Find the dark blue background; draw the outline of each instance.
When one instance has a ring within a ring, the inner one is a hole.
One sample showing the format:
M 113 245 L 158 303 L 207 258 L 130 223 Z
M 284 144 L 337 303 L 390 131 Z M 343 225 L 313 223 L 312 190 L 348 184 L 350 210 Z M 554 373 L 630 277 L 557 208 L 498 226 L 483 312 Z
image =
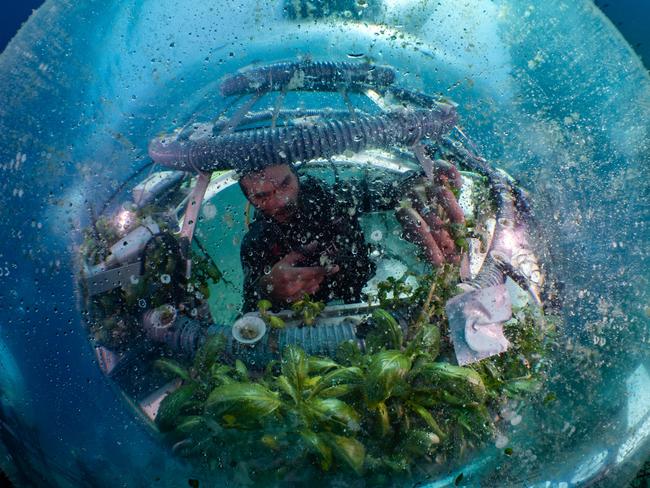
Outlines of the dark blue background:
M 650 0 L 596 0 L 596 4 L 604 11 L 623 34 L 644 61 L 646 67 L 650 67 L 650 37 L 647 33 L 647 27 L 650 22 Z M 3 51 L 7 44 L 21 26 L 28 18 L 32 11 L 42 4 L 43 0 L 22 0 L 17 2 L 6 2 L 2 9 L 2 15 L 0 19 L 0 51 Z
M 650 23 L 650 0 L 596 0 L 595 3 L 611 20 L 617 27 L 643 60 L 646 67 L 650 68 L 650 34 L 648 34 L 648 26 Z
M 3 51 L 10 40 L 16 33 L 20 27 L 28 18 L 34 9 L 38 8 L 44 2 L 41 0 L 26 0 L 12 1 L 8 0 L 2 3 L 2 13 L 0 16 L 0 51 Z
M 596 5 L 604 11 L 644 61 L 646 67 L 650 67 L 650 37 L 647 33 L 647 27 L 650 22 L 650 0 L 596 0 Z M 7 0 L 2 7 L 2 15 L 0 15 L 0 52 L 4 50 L 8 43 L 32 12 L 42 4 L 43 0 L 22 0 L 11 2 Z M 0 471 L 0 486 L 6 486 L 7 481 Z

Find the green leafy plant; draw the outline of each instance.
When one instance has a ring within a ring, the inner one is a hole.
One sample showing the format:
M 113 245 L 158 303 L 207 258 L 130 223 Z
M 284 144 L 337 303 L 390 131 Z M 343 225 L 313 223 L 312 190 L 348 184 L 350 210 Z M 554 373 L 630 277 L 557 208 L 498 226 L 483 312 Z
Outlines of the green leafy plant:
M 163 370 L 182 380 L 182 386 L 163 401 L 156 422 L 179 454 L 208 462 L 213 469 L 226 465 L 234 465 L 233 475 L 256 485 L 288 480 L 303 482 L 325 472 L 334 477 L 339 473 L 353 473 L 374 485 L 390 484 L 400 477 L 407 479 L 435 469 L 435 459 L 458 457 L 488 441 L 495 434 L 494 411 L 507 398 L 524 398 L 543 394 L 544 361 L 548 328 L 540 327 L 544 320 L 540 313 L 522 309 L 504 329 L 512 348 L 506 353 L 463 368 L 449 362 L 454 355 L 448 335 L 444 303 L 457 293 L 458 267 L 444 266 L 427 275 L 417 277 L 417 287 L 411 287 L 402 280 L 389 279 L 379 286 L 382 307 L 373 311 L 365 338 L 366 351 L 362 351 L 356 342 L 342 342 L 334 358 L 310 356 L 296 346 L 285 347 L 278 361 L 271 361 L 264 372 L 250 372 L 242 362 L 226 363 L 220 353 L 224 341 L 212 337 L 200 350 L 190 368 L 168 361 L 158 363 Z M 305 325 L 313 325 L 325 305 L 306 296 L 291 308 Z M 270 301 L 258 302 L 259 315 L 273 328 Z
M 190 313 L 199 309 L 209 295 L 209 284 L 218 282 L 223 279 L 222 273 L 213 261 L 195 248 L 191 254 L 192 266 L 192 276 L 187 279 L 184 272 L 185 265 L 180 253 L 180 246 L 178 240 L 171 232 L 165 231 L 163 223 L 158 222 L 163 232 L 150 240 L 143 252 L 143 274 L 128 281 L 120 287 L 95 295 L 86 297 L 87 322 L 91 335 L 96 342 L 117 350 L 128 349 L 135 343 L 140 343 L 144 339 L 141 324 L 141 318 L 144 311 L 168 304 L 174 305 L 181 313 Z M 107 218 L 103 217 L 84 231 L 85 240 L 81 247 L 81 254 L 87 265 L 95 265 L 107 258 L 111 247 L 119 238 L 119 234 L 114 224 Z M 141 210 L 133 226 L 150 215 Z
M 258 301 L 257 305 L 260 316 L 268 326 L 272 328 L 279 329 L 283 329 L 286 325 L 283 319 L 277 316 L 270 313 L 269 310 L 271 309 L 272 305 L 270 301 L 264 299 L 259 301 Z
M 300 349 L 289 345 L 283 353 L 278 375 L 251 381 L 242 362 L 233 367 L 208 360 L 214 354 L 205 352 L 205 346 L 200 352 L 202 367 L 207 367 L 209 374 L 199 372 L 197 363 L 190 371 L 171 361 L 157 362 L 160 367 L 184 380 L 185 384 L 162 401 L 156 423 L 177 444 L 181 442 L 186 455 L 209 451 L 225 443 L 230 446 L 229 455 L 240 457 L 255 446 L 259 449 L 270 449 L 275 457 L 277 451 L 285 451 L 287 465 L 315 459 L 322 470 L 329 470 L 335 464 L 361 474 L 364 465 L 365 447 L 352 434 L 358 432 L 360 415 L 355 409 L 339 398 L 351 392 L 362 381 L 361 370 L 353 367 L 342 367 L 332 361 L 309 357 Z M 202 403 L 197 410 L 196 400 Z
M 280 361 L 271 362 L 264 372 L 251 373 L 240 360 L 231 365 L 222 362 L 220 351 L 226 339 L 213 337 L 199 351 L 192 366 L 188 368 L 167 360 L 157 363 L 168 373 L 181 379 L 184 385 L 163 401 L 156 421 L 180 454 L 198 459 L 215 461 L 218 466 L 234 462 L 255 484 L 315 475 L 319 471 L 335 474 L 347 471 L 377 484 L 393 482 L 398 477 L 411 477 L 424 466 L 434 466 L 433 458 L 459 456 L 481 445 L 495 434 L 492 411 L 502 399 L 513 395 L 522 398 L 538 393 L 523 380 L 529 377 L 542 384 L 541 351 L 543 333 L 534 314 L 522 311 L 507 329 L 512 343 L 512 354 L 487 359 L 469 367 L 456 366 L 440 359 L 445 334 L 438 324 L 420 323 L 412 339 L 406 340 L 398 321 L 387 311 L 380 309 L 373 313 L 372 345 L 364 354 L 353 341 L 341 344 L 336 359 L 310 356 L 296 346 L 289 346 L 283 351 Z
M 316 319 L 325 307 L 325 303 L 321 301 L 316 302 L 311 300 L 311 297 L 307 294 L 305 294 L 302 299 L 295 302 L 291 305 L 292 310 L 302 321 L 304 325 L 311 326 L 315 324 Z
M 405 282 L 411 274 L 406 274 L 398 279 L 389 276 L 385 281 L 380 282 L 377 286 L 377 298 L 381 308 L 393 309 L 402 307 L 404 303 L 404 299 L 410 295 L 413 290 L 413 288 Z
M 409 321 L 409 326 L 406 332 L 406 340 L 410 341 L 415 335 L 421 325 L 433 322 L 446 327 L 446 317 L 444 307 L 447 300 L 457 294 L 457 283 L 459 282 L 458 267 L 451 265 L 444 265 L 434 270 L 428 274 L 417 276 L 408 273 L 398 280 L 390 278 L 378 284 L 378 300 L 381 308 L 391 310 L 398 310 Z M 410 276 L 415 276 L 417 284 L 414 288 L 406 284 L 406 279 Z

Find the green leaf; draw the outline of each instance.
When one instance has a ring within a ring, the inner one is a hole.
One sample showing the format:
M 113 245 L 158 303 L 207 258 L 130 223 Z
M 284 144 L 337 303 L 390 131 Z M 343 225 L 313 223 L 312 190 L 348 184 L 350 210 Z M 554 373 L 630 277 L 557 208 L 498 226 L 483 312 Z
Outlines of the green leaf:
M 234 369 L 230 366 L 225 364 L 217 363 L 213 363 L 210 369 L 210 373 L 212 376 L 229 375 L 233 370 Z
M 474 408 L 463 408 L 457 412 L 457 421 L 467 432 L 471 434 L 480 441 L 485 439 L 494 432 L 494 425 L 490 416 L 489 412 L 485 406 L 481 406 Z
M 471 368 L 457 366 L 446 363 L 438 362 L 433 362 L 425 364 L 419 368 L 415 377 L 414 386 L 419 387 L 423 386 L 432 390 L 432 394 L 439 395 L 445 399 L 444 393 L 449 394 L 448 398 L 457 398 L 463 404 L 481 403 L 485 402 L 487 396 L 485 386 L 479 374 Z
M 353 386 L 361 384 L 363 381 L 363 375 L 361 369 L 357 367 L 346 367 L 333 370 L 323 376 L 312 391 L 310 397 L 316 396 L 322 393 L 324 390 L 343 385 L 349 387 L 350 392 Z
M 311 355 L 308 359 L 309 369 L 309 373 L 324 373 L 331 369 L 338 368 L 339 364 L 329 358 L 323 357 L 311 357 Z
M 342 384 L 323 389 L 319 392 L 318 396 L 322 398 L 336 398 L 347 395 L 357 390 L 358 390 L 358 385 L 352 384 Z
M 225 349 L 227 340 L 224 334 L 220 333 L 219 334 L 209 335 L 206 341 L 197 352 L 194 361 L 194 368 L 200 373 L 211 367 L 215 362 L 217 358 Z
M 391 430 L 390 419 L 388 409 L 385 403 L 383 401 L 378 403 L 376 407 L 376 411 L 379 423 L 379 431 L 382 438 L 388 435 Z
M 193 416 L 185 417 L 183 421 L 176 426 L 176 430 L 185 434 L 190 434 L 198 430 L 204 430 L 205 424 L 202 416 Z
M 280 361 L 276 359 L 271 359 L 267 364 L 264 370 L 264 378 L 271 379 L 275 377 L 275 373 L 274 372 L 278 370 L 278 367 L 277 367 L 280 363 Z
M 212 381 L 210 383 L 214 386 L 216 386 L 233 383 L 236 381 L 230 376 L 232 374 L 233 368 L 227 365 L 222 364 L 218 363 L 214 363 L 210 369 L 210 377 Z
M 297 391 L 300 395 L 302 392 L 306 381 L 308 377 L 309 365 L 305 352 L 297 346 L 291 345 L 285 348 L 282 355 L 281 368 L 282 373 Z
M 442 430 L 429 411 L 424 407 L 413 402 L 407 402 L 410 409 L 420 416 L 439 438 L 443 439 L 447 437 Z
M 154 362 L 154 366 L 159 369 L 173 376 L 179 377 L 186 381 L 191 381 L 190 375 L 186 368 L 185 368 L 175 361 L 168 359 L 159 359 Z
M 459 406 L 464 407 L 470 405 L 474 405 L 475 402 L 470 401 L 465 397 L 461 397 L 453 394 L 445 390 L 440 391 L 436 392 L 436 396 L 444 403 L 451 405 Z
M 403 335 L 401 327 L 389 312 L 380 308 L 373 311 L 372 318 L 372 322 L 375 326 L 373 330 L 366 336 L 366 342 L 369 352 L 373 353 L 383 349 L 393 349 L 397 350 L 401 348 L 403 339 Z
M 233 383 L 217 387 L 210 394 L 205 405 L 205 412 L 219 421 L 224 420 L 227 426 L 247 428 L 258 425 L 261 420 L 278 410 L 282 403 L 277 393 L 270 390 L 259 384 L 253 383 Z
M 545 406 L 557 400 L 557 397 L 555 393 L 554 392 L 550 392 L 544 397 L 543 402 L 543 403 Z
M 180 421 L 180 416 L 198 405 L 194 398 L 199 389 L 198 384 L 193 383 L 182 386 L 165 397 L 161 402 L 154 420 L 162 432 L 167 431 L 172 429 Z
M 316 302 L 312 301 L 310 295 L 305 294 L 302 299 L 293 303 L 291 307 L 293 312 L 302 319 L 304 324 L 310 326 L 314 325 L 316 317 L 320 314 L 325 307 L 325 303 L 320 301 Z
M 342 342 L 338 347 L 336 354 L 336 358 L 338 362 L 344 365 L 355 366 L 361 366 L 363 362 L 364 357 L 359 347 L 355 341 L 350 340 Z
M 284 320 L 279 317 L 271 315 L 269 315 L 267 319 L 268 323 L 272 328 L 277 329 L 284 329 L 286 325 L 284 321 Z
M 405 355 L 398 351 L 382 351 L 371 356 L 367 375 L 364 387 L 368 404 L 373 409 L 378 403 L 384 401 L 389 398 L 395 389 L 402 381 L 405 376 L 411 368 L 411 359 Z
M 312 431 L 305 430 L 298 432 L 302 439 L 311 451 L 321 456 L 321 466 L 324 471 L 328 471 L 332 464 L 332 450 L 320 436 Z
M 402 447 L 409 452 L 418 456 L 430 455 L 437 448 L 440 443 L 440 438 L 436 433 L 421 429 L 415 429 L 408 432 L 408 433 L 402 444 Z
M 432 324 L 423 324 L 407 348 L 410 354 L 423 353 L 427 353 L 428 359 L 433 360 L 439 355 L 441 338 L 439 326 Z
M 258 310 L 262 313 L 266 312 L 272 308 L 272 303 L 268 300 L 264 299 L 257 301 L 257 306 Z
M 422 406 L 426 408 L 430 408 L 437 407 L 440 403 L 440 399 L 436 396 L 432 395 L 430 390 L 426 389 L 425 390 L 421 389 L 412 388 L 410 398 L 413 402 Z
M 353 408 L 346 403 L 336 398 L 317 398 L 309 401 L 308 406 L 310 413 L 314 414 L 320 422 L 330 423 L 345 430 L 358 431 L 359 427 L 360 416 Z
M 188 436 L 196 442 L 209 438 L 215 434 L 214 430 L 209 426 L 205 418 L 197 415 L 184 417 L 182 421 L 177 425 L 174 431 L 180 437 L 186 437 Z M 221 428 L 219 425 L 219 429 L 221 432 Z
M 285 376 L 281 375 L 276 378 L 276 383 L 279 389 L 293 399 L 294 403 L 298 403 L 300 401 L 300 397 L 298 393 L 294 387 Z
M 238 358 L 235 362 L 235 369 L 237 373 L 241 380 L 245 380 L 244 381 L 249 379 L 248 370 L 244 363 L 240 360 Z
M 493 383 L 498 385 L 502 382 L 501 377 L 501 373 L 494 363 L 489 359 L 481 361 L 476 364 L 481 366 L 485 376 Z
M 504 385 L 505 390 L 512 396 L 523 396 L 534 393 L 540 390 L 542 386 L 541 382 L 533 377 L 527 378 L 518 379 L 507 381 Z
M 353 471 L 359 475 L 363 474 L 363 469 L 365 457 L 365 448 L 363 444 L 356 439 L 332 434 L 324 434 L 323 437 L 332 450 L 336 458 L 342 461 L 346 466 L 350 467 Z

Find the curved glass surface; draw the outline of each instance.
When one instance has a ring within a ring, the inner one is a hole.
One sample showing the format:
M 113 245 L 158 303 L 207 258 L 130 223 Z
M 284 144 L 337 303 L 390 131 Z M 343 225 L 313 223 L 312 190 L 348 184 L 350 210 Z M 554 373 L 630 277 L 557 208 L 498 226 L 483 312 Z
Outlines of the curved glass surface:
M 533 402 L 512 400 L 493 411 L 504 427 L 466 454 L 431 458 L 394 483 L 433 486 L 585 486 L 599 481 L 619 486 L 631 477 L 650 451 L 650 407 L 648 235 L 650 82 L 646 70 L 612 25 L 589 1 L 529 3 L 513 1 L 321 1 L 126 2 L 120 5 L 50 0 L 35 13 L 0 57 L 0 171 L 3 177 L 0 198 L 0 466 L 18 486 L 192 486 L 230 480 L 235 486 L 253 483 L 247 464 L 191 463 L 181 457 L 142 409 L 137 391 L 153 388 L 145 379 L 131 378 L 131 391 L 103 373 L 95 342 L 89 342 L 90 313 L 83 281 L 83 233 L 99 215 L 115 215 L 114 194 L 129 191 L 150 172 L 149 141 L 193 122 L 214 119 L 225 104 L 219 85 L 226 76 L 246 67 L 292 61 L 372 63 L 393 68 L 400 87 L 455 101 L 462 129 L 485 158 L 514 177 L 527 192 L 536 223 L 535 248 L 551 288 L 545 297 L 559 323 L 549 360 L 544 395 Z M 235 184 L 207 194 L 196 233 L 227 277 L 236 284 L 246 201 Z M 228 325 L 240 316 L 241 297 L 221 282 L 213 287 L 209 308 L 214 322 Z M 315 475 L 308 482 L 357 487 L 371 481 L 351 469 Z M 392 234 L 395 223 L 372 217 L 362 224 L 368 237 Z M 332 109 L 347 109 L 340 97 L 335 107 L 324 96 L 320 103 Z M 329 165 L 312 171 L 330 179 Z

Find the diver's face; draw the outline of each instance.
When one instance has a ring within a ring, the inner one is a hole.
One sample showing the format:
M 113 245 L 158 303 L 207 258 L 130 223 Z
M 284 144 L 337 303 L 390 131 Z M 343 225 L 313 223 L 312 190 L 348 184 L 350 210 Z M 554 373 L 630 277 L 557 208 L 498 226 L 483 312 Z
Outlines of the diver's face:
M 299 187 L 298 179 L 287 165 L 278 165 L 268 167 L 260 171 L 246 175 L 239 181 L 244 188 L 250 203 L 265 215 L 281 222 L 289 220 L 295 211 Z

